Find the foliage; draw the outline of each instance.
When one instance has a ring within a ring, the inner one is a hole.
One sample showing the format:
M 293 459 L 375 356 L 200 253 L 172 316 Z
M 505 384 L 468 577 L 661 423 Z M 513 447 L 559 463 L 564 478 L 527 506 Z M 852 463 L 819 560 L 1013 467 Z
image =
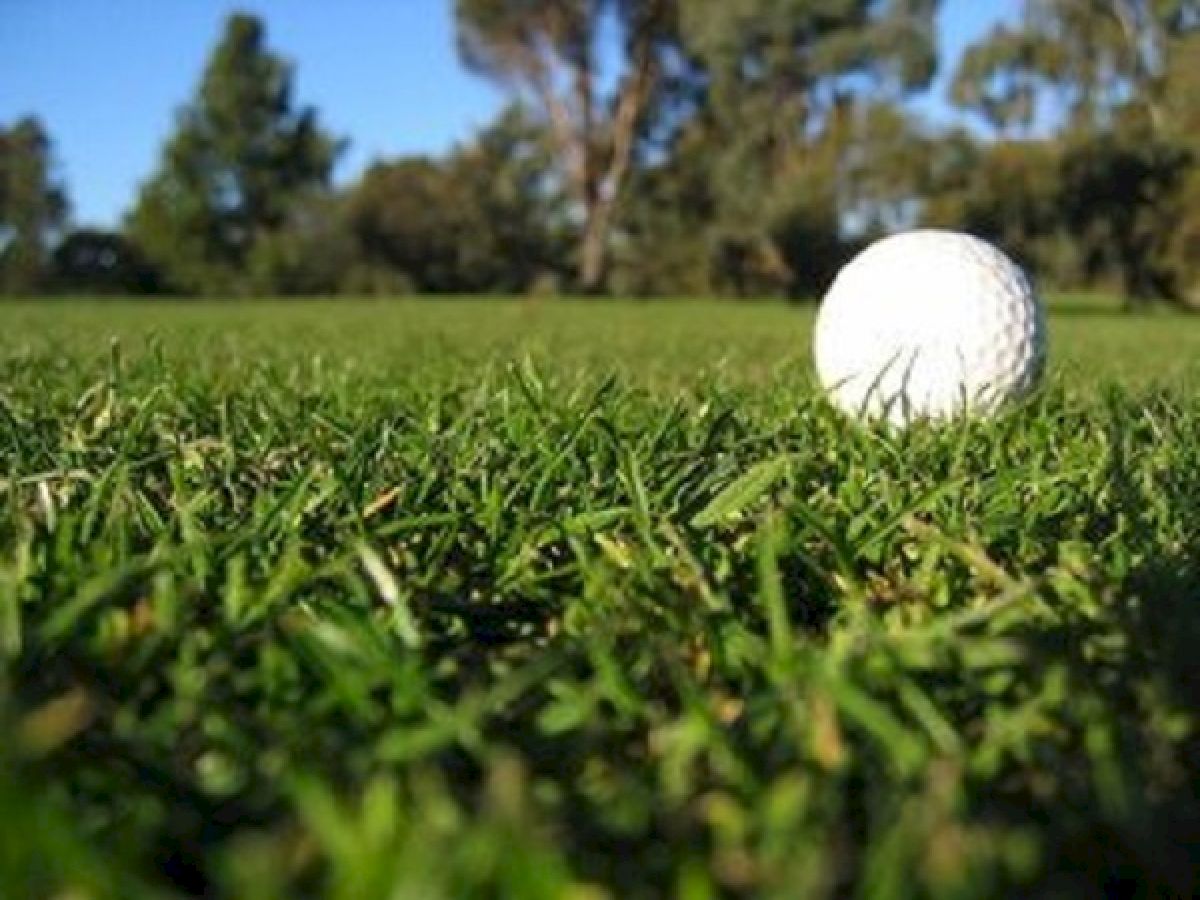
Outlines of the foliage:
M 342 198 L 323 194 L 313 194 L 297 200 L 277 229 L 264 234 L 256 241 L 246 262 L 246 275 L 251 291 L 262 296 L 331 295 L 344 290 L 348 273 L 358 261 L 358 247 L 346 221 L 345 202 Z
M 1187 176 L 1181 191 L 1175 201 L 1184 213 L 1168 236 L 1167 254 L 1179 276 L 1181 297 L 1192 307 L 1200 307 L 1200 261 L 1200 226 L 1200 166 L 1193 166 Z
M 127 223 L 130 236 L 162 271 L 173 289 L 190 293 L 250 292 L 257 286 L 247 276 L 250 259 L 261 242 L 270 239 L 286 224 L 295 202 L 327 190 L 338 143 L 321 129 L 314 109 L 293 107 L 291 65 L 267 48 L 264 24 L 250 15 L 231 15 L 203 74 L 195 99 L 180 113 L 175 133 L 167 142 L 159 168 L 143 188 Z
M 70 271 L 56 277 L 49 264 L 65 225 L 65 192 L 54 177 L 49 138 L 34 119 L 1 133 L 0 270 L 7 293 L 50 289 L 292 296 L 317 294 L 612 293 L 634 296 L 817 297 L 851 254 L 878 235 L 923 224 L 967 230 L 994 240 L 1027 264 L 1044 285 L 1122 292 L 1132 306 L 1160 299 L 1200 304 L 1200 9 L 1195 0 L 1028 0 L 961 55 L 948 88 L 964 119 L 948 128 L 933 127 L 908 102 L 930 87 L 939 58 L 934 23 L 937 0 L 551 0 L 455 0 L 456 33 L 462 61 L 509 92 L 512 102 L 470 139 L 437 157 L 382 159 L 346 185 L 330 186 L 331 168 L 341 146 L 320 127 L 315 110 L 293 103 L 291 65 L 267 47 L 262 23 L 250 15 L 233 16 L 119 238 L 84 232 L 64 245 L 53 260 Z
M 32 295 L 47 286 L 47 272 L 50 247 L 67 216 L 68 202 L 65 188 L 55 176 L 51 138 L 37 118 L 26 117 L 6 128 L 0 127 L 0 294 Z
M 72 294 L 130 294 L 135 295 L 154 294 L 161 290 L 161 277 L 138 247 L 122 234 L 95 229 L 85 228 L 70 231 L 54 249 L 52 259 L 52 279 L 55 290 Z
M 346 221 L 358 248 L 359 258 L 368 271 L 390 270 L 405 278 L 417 291 L 438 293 L 527 292 L 541 279 L 552 278 L 566 268 L 556 197 L 552 187 L 541 131 L 528 121 L 519 108 L 510 108 L 473 140 L 444 159 L 412 158 L 373 165 L 347 198 Z
M 612 225 L 634 161 L 633 156 L 639 123 L 663 71 L 662 54 L 670 39 L 678 0 L 455 0 L 459 47 L 464 61 L 475 70 L 512 87 L 542 113 L 556 151 L 560 180 L 581 212 L 577 254 L 578 282 L 584 291 L 594 292 L 605 287 Z M 605 92 L 600 61 L 600 36 L 608 21 L 619 26 L 622 69 L 614 89 Z
M 451 197 L 458 185 L 435 159 L 410 158 L 392 162 L 375 164 L 366 173 L 348 201 L 348 221 L 366 260 L 395 270 L 411 280 L 416 289 L 422 291 L 453 291 L 460 281 L 458 252 L 471 233 L 465 226 Z
M 821 402 L 807 375 L 808 317 L 781 306 L 512 304 L 494 301 L 458 304 L 190 305 L 152 313 L 117 303 L 4 310 L 0 623 L 0 883 L 16 896 L 648 897 L 653 896 L 1099 896 L 1114 889 L 1181 897 L 1197 891 L 1198 621 L 1194 600 L 1200 556 L 1200 415 L 1194 390 L 1200 337 L 1173 317 L 1055 319 L 1056 372 L 1044 395 L 996 420 L 894 434 L 852 427 Z
M 987 116 L 995 125 L 1031 124 L 1037 112 L 1039 92 L 1054 91 L 1066 105 L 1071 127 L 1102 129 L 1111 123 L 1114 112 L 1131 105 L 1142 108 L 1160 129 L 1172 127 L 1163 116 L 1164 105 L 1174 86 L 1170 80 L 1194 49 L 1195 36 L 1200 30 L 1200 5 L 1191 0 L 1024 0 L 1019 25 L 998 24 L 990 35 L 966 54 L 955 82 L 955 98 Z
M 951 136 L 937 148 L 937 161 L 931 166 L 929 199 L 921 214 L 926 224 L 965 229 L 996 242 L 1022 260 L 1047 283 L 1058 287 L 1077 285 L 1104 286 L 1135 302 L 1179 295 L 1189 261 L 1173 244 L 1184 239 L 1178 225 L 1186 218 L 1187 202 L 1181 199 L 1191 166 L 1191 156 L 1180 147 L 1149 135 L 1115 133 L 1102 142 L 1075 134 L 1056 140 L 998 140 L 983 145 L 962 134 Z
M 1003 247 L 1050 284 L 1061 286 L 1085 283 L 1072 236 L 1066 232 L 1060 207 L 1063 191 L 1060 175 L 1063 167 L 1062 150 L 1051 142 L 1020 140 L 1000 140 L 984 145 L 962 131 L 948 135 L 936 147 L 929 171 L 928 201 L 922 211 L 923 223 L 940 227 L 960 228 L 990 240 Z
M 675 127 L 648 137 L 656 151 L 667 156 L 648 173 L 649 200 L 641 189 L 629 200 L 632 242 L 624 254 L 625 260 L 654 259 L 660 233 L 691 237 L 692 247 L 678 258 L 702 260 L 700 283 L 717 293 L 809 295 L 822 289 L 850 249 L 848 220 L 862 219 L 860 230 L 887 206 L 906 201 L 916 170 L 902 147 L 916 133 L 902 115 L 870 97 L 896 97 L 927 84 L 933 71 L 932 2 L 910 2 L 829 4 L 740 0 L 726 4 L 681 3 L 679 18 L 679 50 L 690 65 L 679 69 L 654 112 Z M 664 193 L 676 202 L 664 207 Z
M 1084 283 L 1098 283 L 1106 273 L 1118 276 L 1117 286 L 1126 296 L 1137 299 L 1179 297 L 1183 273 L 1174 267 L 1177 262 L 1199 271 L 1194 260 L 1170 260 L 1168 247 L 1182 211 L 1176 204 L 1192 161 L 1187 150 L 1150 134 L 1116 134 L 1106 141 L 1067 140 L 1061 171 L 1060 215 L 1084 254 Z
M 1026 206 L 1036 204 L 1056 219 L 1049 230 L 1069 237 L 1084 283 L 1113 282 L 1135 301 L 1161 297 L 1184 299 L 1200 278 L 1200 264 L 1187 251 L 1188 239 L 1176 236 L 1195 233 L 1197 214 L 1193 205 L 1179 202 L 1189 177 L 1200 165 L 1200 144 L 1196 138 L 1195 58 L 1200 48 L 1200 5 L 1193 0 L 1025 0 L 1018 25 L 1003 24 L 965 54 L 955 78 L 952 96 L 965 108 L 981 113 L 990 124 L 1003 131 L 1019 127 L 1027 133 L 1057 104 L 1064 108 L 1063 124 L 1028 159 L 1058 157 L 1058 170 L 1050 182 L 1044 176 L 1037 187 L 1009 182 Z M 1018 241 L 1038 242 L 1038 232 L 1018 230 Z M 1017 221 L 1003 209 L 996 208 L 989 215 Z M 986 194 L 968 201 L 987 206 Z

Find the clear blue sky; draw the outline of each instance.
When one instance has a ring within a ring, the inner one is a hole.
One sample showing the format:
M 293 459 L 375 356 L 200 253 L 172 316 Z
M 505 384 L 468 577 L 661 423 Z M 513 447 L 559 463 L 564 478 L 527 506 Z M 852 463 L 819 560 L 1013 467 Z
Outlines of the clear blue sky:
M 162 141 L 171 129 L 175 110 L 189 98 L 225 16 L 236 9 L 256 12 L 267 21 L 270 44 L 297 63 L 297 99 L 317 105 L 328 128 L 352 141 L 339 169 L 339 179 L 351 178 L 372 160 L 411 152 L 441 152 L 486 122 L 504 98 L 498 91 L 461 68 L 456 56 L 450 0 L 26 0 L 0 0 L 0 123 L 30 112 L 40 117 L 50 130 L 73 203 L 74 220 L 80 224 L 114 225 L 131 203 L 138 185 L 153 170 Z M 944 0 L 939 26 L 947 62 L 999 17 L 996 7 L 1014 9 L 1016 1 Z M 934 119 L 947 115 L 941 84 L 917 105 Z

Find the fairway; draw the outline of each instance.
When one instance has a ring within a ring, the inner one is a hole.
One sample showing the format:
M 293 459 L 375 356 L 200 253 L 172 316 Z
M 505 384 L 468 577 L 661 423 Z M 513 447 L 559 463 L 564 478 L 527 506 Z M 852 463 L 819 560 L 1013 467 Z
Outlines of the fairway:
M 811 377 L 811 331 L 816 305 L 762 302 L 460 299 L 449 301 L 160 301 L 154 304 L 98 300 L 11 303 L 0 308 L 0 325 L 8 337 L 0 348 L 0 359 L 23 361 L 35 354 L 58 354 L 59 364 L 77 370 L 106 365 L 113 340 L 129 360 L 149 357 L 196 374 L 324 364 L 335 376 L 382 381 L 419 370 L 425 377 L 474 378 L 480 371 L 532 357 L 556 378 L 618 373 L 646 386 L 692 388 L 716 378 L 730 385 L 788 380 L 790 389 Z M 1095 295 L 1051 296 L 1051 379 L 1073 391 L 1093 389 L 1108 381 L 1133 386 L 1184 382 L 1200 375 L 1200 328 L 1190 319 L 1168 314 L 1124 316 L 1113 299 Z
M 461 300 L 457 301 L 49 302 L 0 305 L 0 896 L 461 897 L 1088 897 L 1138 887 L 1153 897 L 1200 891 L 1200 421 L 1200 321 L 1177 315 L 1122 316 L 1101 301 L 1055 300 L 1045 389 L 994 420 L 889 432 L 854 426 L 825 405 L 810 373 L 811 306 L 767 303 Z

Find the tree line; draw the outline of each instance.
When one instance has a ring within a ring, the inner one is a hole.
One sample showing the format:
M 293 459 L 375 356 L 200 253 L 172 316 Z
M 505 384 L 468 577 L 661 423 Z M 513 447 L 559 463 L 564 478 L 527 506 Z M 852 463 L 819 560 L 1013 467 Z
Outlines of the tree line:
M 34 117 L 0 128 L 0 290 L 8 294 L 95 293 L 243 296 L 552 293 L 646 296 L 813 296 L 851 253 L 882 232 L 921 225 L 962 228 L 1001 243 L 1052 287 L 1115 290 L 1135 302 L 1156 297 L 1200 305 L 1200 0 L 1023 0 L 1019 18 L 994 27 L 958 59 L 948 98 L 960 114 L 954 126 L 932 126 L 914 113 L 911 100 L 929 90 L 939 63 L 932 0 L 454 0 L 459 56 L 470 70 L 505 87 L 512 100 L 489 125 L 442 157 L 418 156 L 377 162 L 349 185 L 335 186 L 331 174 L 346 145 L 294 96 L 292 63 L 268 45 L 264 24 L 252 15 L 231 15 L 152 172 L 117 230 L 70 229 L 67 189 L 56 176 L 51 138 Z

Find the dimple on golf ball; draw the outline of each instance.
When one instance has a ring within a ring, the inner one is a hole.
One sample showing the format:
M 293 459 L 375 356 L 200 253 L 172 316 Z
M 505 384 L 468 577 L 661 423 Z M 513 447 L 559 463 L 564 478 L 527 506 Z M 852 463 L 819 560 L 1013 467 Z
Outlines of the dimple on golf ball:
M 871 244 L 841 270 L 821 304 L 815 331 L 815 358 L 818 377 L 835 406 L 847 413 L 904 425 L 916 419 L 942 420 L 965 413 L 985 415 L 1034 388 L 1043 371 L 1046 352 L 1046 329 L 1043 305 L 1021 268 L 996 247 L 976 237 L 952 231 L 920 230 L 897 234 Z

